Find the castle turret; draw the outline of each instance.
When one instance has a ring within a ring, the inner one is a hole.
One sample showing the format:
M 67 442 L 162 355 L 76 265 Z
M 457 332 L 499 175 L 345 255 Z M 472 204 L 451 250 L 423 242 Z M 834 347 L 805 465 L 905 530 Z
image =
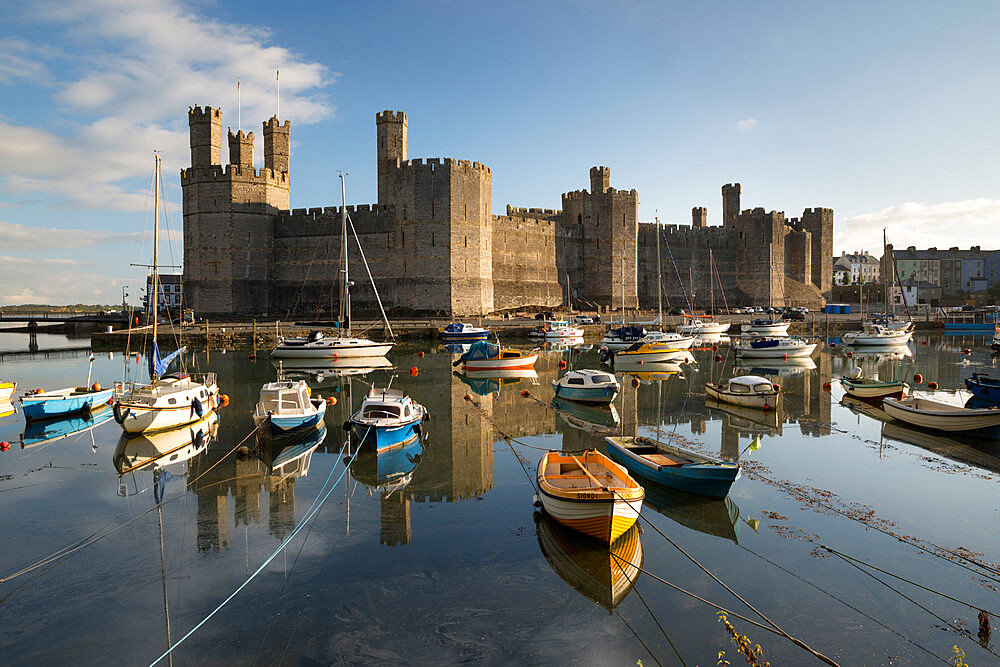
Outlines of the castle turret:
M 703 228 L 707 226 L 707 209 L 704 207 L 694 207 L 692 210 L 692 228 Z
M 590 169 L 591 194 L 597 194 L 606 192 L 610 186 L 610 168 L 603 166 L 595 166 Z
M 240 129 L 235 135 L 230 128 L 228 132 L 228 139 L 230 154 L 230 164 L 253 167 L 254 134 L 251 132 L 246 134 Z
M 801 217 L 801 226 L 811 234 L 811 266 L 812 282 L 823 294 L 826 299 L 832 298 L 832 271 L 833 209 L 817 207 L 805 209 Z
M 287 173 L 289 169 L 290 141 L 290 122 L 286 120 L 283 126 L 275 115 L 263 124 L 264 160 L 264 167 L 270 169 L 277 173 Z
M 190 108 L 188 113 L 190 136 L 191 164 L 194 168 L 221 164 L 220 152 L 221 148 L 221 110 L 216 108 L 195 106 Z
M 386 110 L 376 114 L 377 142 L 378 204 L 383 205 L 390 204 L 391 175 L 400 162 L 407 160 L 407 118 L 405 112 Z
M 735 227 L 737 218 L 741 210 L 741 186 L 738 182 L 733 184 L 727 184 L 722 186 L 723 207 L 723 227 Z

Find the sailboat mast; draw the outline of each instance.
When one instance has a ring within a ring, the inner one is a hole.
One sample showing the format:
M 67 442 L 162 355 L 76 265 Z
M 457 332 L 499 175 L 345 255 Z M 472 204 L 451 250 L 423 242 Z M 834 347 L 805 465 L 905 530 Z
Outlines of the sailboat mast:
M 158 203 L 159 197 L 160 169 L 160 158 L 159 154 L 154 154 L 154 217 L 153 244 L 152 287 L 152 317 L 153 321 L 152 328 L 153 345 L 157 342 L 158 302 L 158 227 L 159 207 Z
M 624 326 L 626 324 L 625 305 L 625 292 L 624 269 L 624 257 L 622 257 L 620 262 L 621 292 L 622 316 L 622 322 Z
M 659 222 L 658 217 L 655 218 L 656 226 L 656 232 L 657 268 L 657 304 L 658 316 L 657 320 L 658 324 L 662 324 L 662 271 L 660 247 Z
M 709 258 L 710 262 L 709 266 L 710 300 L 710 307 L 712 315 L 714 316 L 714 281 L 712 278 L 712 273 L 713 257 L 711 248 L 709 248 Z
M 891 314 L 895 317 L 895 304 L 894 299 L 891 299 L 888 291 L 886 271 L 888 258 L 886 228 L 883 228 L 883 262 L 881 267 L 883 288 L 884 300 L 888 306 L 891 300 Z
M 345 331 L 346 335 L 350 336 L 351 321 L 350 323 L 350 312 L 349 277 L 348 268 L 348 248 L 346 202 L 346 191 L 345 176 L 343 172 L 339 172 L 342 188 L 342 213 L 341 217 L 342 237 L 342 273 L 343 279 L 341 301 L 341 318 Z
M 769 244 L 769 252 L 768 275 L 768 307 L 769 309 L 773 307 L 772 302 L 773 297 L 772 294 L 773 266 L 773 248 L 772 244 Z

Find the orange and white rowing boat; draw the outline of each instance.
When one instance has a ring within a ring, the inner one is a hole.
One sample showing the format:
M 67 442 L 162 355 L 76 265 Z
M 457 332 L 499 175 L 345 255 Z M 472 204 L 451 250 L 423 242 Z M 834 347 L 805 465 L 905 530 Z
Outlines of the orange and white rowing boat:
M 634 525 L 639 515 L 645 494 L 643 489 L 624 468 L 596 450 L 575 453 L 551 451 L 543 456 L 536 471 L 541 505 L 553 519 L 570 528 L 595 538 L 609 545 Z

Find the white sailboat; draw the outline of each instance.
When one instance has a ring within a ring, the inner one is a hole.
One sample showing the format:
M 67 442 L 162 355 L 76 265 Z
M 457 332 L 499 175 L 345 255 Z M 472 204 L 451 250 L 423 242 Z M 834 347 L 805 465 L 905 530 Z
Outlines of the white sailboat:
M 209 417 L 219 407 L 219 392 L 214 373 L 192 375 L 184 372 L 166 373 L 169 364 L 185 351 L 183 347 L 161 359 L 157 343 L 158 321 L 158 222 L 160 167 L 160 155 L 155 155 L 154 187 L 154 222 L 152 288 L 149 297 L 153 314 L 152 335 L 152 347 L 149 360 L 150 383 L 123 382 L 115 384 L 114 417 L 126 433 L 133 434 L 161 431 L 201 421 Z
M 381 343 L 351 335 L 350 325 L 351 321 L 349 289 L 351 285 L 348 272 L 348 243 L 346 201 L 346 188 L 343 172 L 340 176 L 342 187 L 342 211 L 341 220 L 342 234 L 341 271 L 342 275 L 340 312 L 344 335 L 329 338 L 319 331 L 314 331 L 305 337 L 279 337 L 276 347 L 271 353 L 271 357 L 285 359 L 335 359 L 345 357 L 384 357 L 392 347 L 392 342 Z M 386 327 L 392 334 L 386 318 Z M 378 296 L 376 288 L 376 300 Z

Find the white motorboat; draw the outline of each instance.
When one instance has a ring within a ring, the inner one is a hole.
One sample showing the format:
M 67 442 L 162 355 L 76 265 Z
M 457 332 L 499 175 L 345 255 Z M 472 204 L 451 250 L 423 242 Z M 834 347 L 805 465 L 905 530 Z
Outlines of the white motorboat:
M 995 406 L 980 408 L 968 408 L 936 401 L 921 397 L 912 396 L 907 398 L 900 399 L 888 397 L 884 399 L 882 405 L 884 410 L 890 417 L 916 426 L 948 432 L 967 432 L 1000 427 L 1000 410 Z
M 685 335 L 694 336 L 710 334 L 722 334 L 729 330 L 731 323 L 726 323 L 716 322 L 712 320 L 700 320 L 696 318 L 691 318 L 690 322 L 678 325 L 675 329 L 678 334 Z
M 185 352 L 184 346 L 161 359 L 157 341 L 158 327 L 158 232 L 160 155 L 155 155 L 154 181 L 154 223 L 152 276 L 150 300 L 152 304 L 152 347 L 149 358 L 149 383 L 121 382 L 115 384 L 114 397 L 114 418 L 127 433 L 133 434 L 171 429 L 203 420 L 219 407 L 219 392 L 214 373 L 192 375 L 182 372 L 165 374 L 169 364 Z
M 611 350 L 622 350 L 627 348 L 638 342 L 643 341 L 650 334 L 641 326 L 623 326 L 609 330 L 604 336 L 601 341 L 601 345 Z
M 867 324 L 862 331 L 845 333 L 842 339 L 844 344 L 852 346 L 871 346 L 904 345 L 912 338 L 912 331 L 904 328 L 898 329 L 891 329 L 884 325 L 878 324 Z
M 543 331 L 542 336 L 543 340 L 558 340 L 582 338 L 584 334 L 584 329 L 565 325 L 560 325 L 556 326 L 546 326 Z
M 732 378 L 724 384 L 705 383 L 706 392 L 709 397 L 716 400 L 742 406 L 763 409 L 771 409 L 775 408 L 780 397 L 779 391 L 768 378 L 752 375 L 745 375 Z
M 809 343 L 799 338 L 785 337 L 761 337 L 747 340 L 742 340 L 733 344 L 732 348 L 736 354 L 746 358 L 780 358 L 780 359 L 810 356 L 817 346 L 815 343 Z
M 341 276 L 340 321 L 339 325 L 344 334 L 327 338 L 321 331 L 312 331 L 308 337 L 283 338 L 279 336 L 276 347 L 270 354 L 275 358 L 292 358 L 335 359 L 343 357 L 381 357 L 386 355 L 392 347 L 392 343 L 378 343 L 365 338 L 351 336 L 351 314 L 350 287 L 353 283 L 348 279 L 348 229 L 346 198 L 346 186 L 343 173 L 341 173 L 342 194 L 341 225 L 342 244 L 340 278 Z M 383 308 L 382 315 L 385 326 L 391 337 L 393 333 Z M 372 284 L 376 299 L 381 310 L 381 301 L 373 280 Z M 362 252 L 362 258 L 367 269 L 367 263 Z
M 420 436 L 422 422 L 427 420 L 428 413 L 425 407 L 415 402 L 402 391 L 388 388 L 383 389 L 372 387 L 359 408 L 344 425 L 360 443 L 372 445 L 378 453 L 408 444 Z
M 554 392 L 557 397 L 578 402 L 598 404 L 611 404 L 620 389 L 620 385 L 612 373 L 589 369 L 570 371 L 557 380 L 552 381 Z
M 675 332 L 649 331 L 643 339 L 643 342 L 654 343 L 665 343 L 676 349 L 690 349 L 695 341 L 695 337 L 683 335 Z
M 787 335 L 787 331 L 791 323 L 766 319 L 755 319 L 749 323 L 741 326 L 742 332 L 746 334 L 772 336 L 782 336 Z
M 320 396 L 313 398 L 309 388 L 304 380 L 287 380 L 282 377 L 279 370 L 279 380 L 266 383 L 261 388 L 259 399 L 253 415 L 254 424 L 258 427 L 269 419 L 272 427 L 281 430 L 289 430 L 309 426 L 315 426 L 323 420 L 326 403 Z
M 664 343 L 647 343 L 642 342 L 634 344 L 625 350 L 615 351 L 603 349 L 601 353 L 601 361 L 613 366 L 619 362 L 628 363 L 664 362 L 683 357 L 687 354 L 686 350 L 674 348 Z
M 327 337 L 320 331 L 313 331 L 306 337 L 280 338 L 271 356 L 278 359 L 335 359 L 351 357 L 383 357 L 392 349 L 392 343 L 378 343 L 368 339 L 347 336 Z

